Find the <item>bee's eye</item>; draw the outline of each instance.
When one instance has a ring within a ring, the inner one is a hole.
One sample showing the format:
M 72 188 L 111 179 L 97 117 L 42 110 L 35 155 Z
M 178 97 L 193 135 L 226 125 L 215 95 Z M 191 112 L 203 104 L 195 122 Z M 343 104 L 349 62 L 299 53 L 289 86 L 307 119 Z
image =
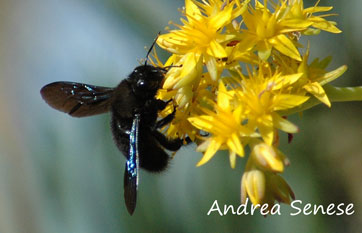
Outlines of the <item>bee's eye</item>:
M 138 86 L 136 87 L 143 87 L 147 84 L 146 83 L 144 80 L 140 79 L 141 80 L 138 80 L 136 85 Z

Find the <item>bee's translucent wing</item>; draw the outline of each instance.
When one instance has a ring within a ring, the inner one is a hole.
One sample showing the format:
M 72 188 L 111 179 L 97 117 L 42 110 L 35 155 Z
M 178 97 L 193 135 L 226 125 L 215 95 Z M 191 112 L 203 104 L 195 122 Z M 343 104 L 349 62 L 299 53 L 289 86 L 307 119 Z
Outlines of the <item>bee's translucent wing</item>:
M 44 100 L 52 107 L 58 110 L 69 114 L 74 117 L 81 117 L 90 116 L 103 113 L 108 112 L 110 108 L 111 98 L 113 94 L 114 88 L 103 87 L 80 83 L 72 82 L 54 82 L 43 87 L 40 92 Z
M 138 142 L 139 138 L 138 134 L 139 130 L 140 114 L 135 114 L 132 125 L 129 141 L 129 152 L 126 163 L 124 177 L 124 196 L 126 205 L 128 212 L 132 215 L 134 211 L 136 206 L 137 196 L 139 169 L 139 153 Z

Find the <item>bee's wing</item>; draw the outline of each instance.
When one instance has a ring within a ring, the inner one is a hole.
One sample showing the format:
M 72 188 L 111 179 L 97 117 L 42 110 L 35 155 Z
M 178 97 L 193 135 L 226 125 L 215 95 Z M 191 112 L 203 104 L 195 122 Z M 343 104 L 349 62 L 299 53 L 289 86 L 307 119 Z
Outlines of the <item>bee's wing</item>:
M 139 129 L 140 115 L 136 114 L 134 117 L 130 134 L 129 154 L 126 163 L 124 177 L 124 196 L 126 205 L 128 212 L 132 215 L 134 211 L 136 206 L 137 196 L 138 183 L 139 161 L 139 153 L 138 142 L 139 138 L 138 135 Z
M 69 82 L 55 82 L 47 85 L 42 88 L 40 92 L 44 100 L 52 107 L 58 110 L 69 114 L 74 117 L 79 117 L 90 116 L 107 112 L 110 108 L 111 99 L 114 89 L 112 88 L 96 86 L 81 83 Z

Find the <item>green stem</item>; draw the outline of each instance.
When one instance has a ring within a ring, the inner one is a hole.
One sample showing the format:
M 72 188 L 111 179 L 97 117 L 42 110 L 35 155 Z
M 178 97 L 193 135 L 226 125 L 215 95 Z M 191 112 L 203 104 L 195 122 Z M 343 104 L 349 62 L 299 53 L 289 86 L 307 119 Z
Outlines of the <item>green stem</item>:
M 324 89 L 331 102 L 338 102 L 357 101 L 362 101 L 362 86 L 354 87 L 335 87 L 331 85 L 326 85 L 325 84 Z
M 328 84 L 323 86 L 324 89 L 328 97 L 331 102 L 337 102 L 358 101 L 362 101 L 362 86 L 354 87 L 335 87 L 331 85 Z M 284 116 L 290 115 L 299 112 L 301 112 L 322 103 L 317 99 L 313 97 L 312 96 L 307 102 L 295 108 L 284 111 L 280 111 L 279 113 Z

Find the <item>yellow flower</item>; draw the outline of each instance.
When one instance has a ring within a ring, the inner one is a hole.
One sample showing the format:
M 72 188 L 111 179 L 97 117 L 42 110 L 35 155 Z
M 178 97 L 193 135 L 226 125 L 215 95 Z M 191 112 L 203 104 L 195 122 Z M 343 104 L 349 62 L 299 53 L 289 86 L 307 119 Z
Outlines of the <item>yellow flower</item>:
M 246 202 L 246 198 L 249 197 L 251 201 L 255 206 L 257 204 L 261 204 L 265 203 L 266 183 L 266 178 L 264 172 L 260 170 L 256 169 L 252 170 L 246 171 L 244 171 L 241 182 L 241 202 L 244 203 Z
M 185 139 L 187 135 L 194 142 L 196 138 L 199 134 L 199 130 L 196 128 L 187 120 L 190 115 L 191 112 L 195 113 L 200 110 L 194 109 L 198 106 L 194 103 L 185 108 L 178 109 L 172 122 L 171 122 L 166 130 L 166 134 L 168 137 L 175 138 L 180 138 Z M 166 109 L 160 114 L 164 117 L 171 113 L 173 110 L 169 109 Z
M 333 71 L 326 73 L 325 69 L 331 60 L 331 56 L 326 58 L 321 61 L 317 58 L 309 65 L 307 64 L 309 55 L 309 48 L 304 56 L 302 62 L 298 68 L 298 72 L 302 72 L 303 74 L 301 81 L 304 82 L 303 89 L 311 94 L 323 103 L 330 107 L 332 106 L 322 86 L 327 83 L 332 81 L 340 76 L 347 70 L 347 66 L 342 66 Z
M 223 43 L 232 39 L 235 35 L 222 33 L 225 26 L 231 23 L 232 19 L 238 16 L 242 13 L 239 8 L 234 7 L 235 5 L 234 1 L 209 0 L 209 2 L 205 1 L 202 3 L 192 0 L 185 0 L 185 15 L 187 20 L 181 18 L 181 20 L 184 25 L 177 25 L 180 30 L 173 30 L 166 34 L 160 36 L 157 41 L 158 45 L 162 48 L 174 54 L 183 56 L 182 68 L 179 74 L 179 80 L 184 79 L 189 79 L 183 83 L 177 86 L 182 86 L 197 76 L 191 74 L 200 62 L 205 63 L 212 78 L 212 79 L 216 80 L 219 75 L 216 65 L 216 58 L 223 58 L 227 56 Z
M 339 77 L 347 70 L 347 66 L 343 65 L 333 71 L 327 72 L 326 69 L 331 60 L 331 57 L 328 57 L 320 61 L 318 57 L 308 65 L 309 51 L 309 45 L 305 54 L 304 54 L 301 63 L 286 57 L 281 56 L 277 58 L 280 62 L 280 70 L 285 73 L 293 73 L 297 72 L 303 74 L 294 87 L 296 93 L 302 94 L 301 90 L 298 91 L 299 88 L 311 94 L 316 98 L 329 107 L 331 107 L 330 101 L 324 90 L 323 86 Z
M 300 61 L 301 59 L 299 52 L 291 39 L 285 34 L 291 32 L 303 31 L 313 23 L 302 20 L 286 20 L 282 18 L 282 13 L 280 15 L 281 7 L 276 8 L 274 13 L 270 12 L 266 6 L 268 1 L 264 0 L 264 5 L 257 0 L 255 4 L 255 9 L 251 7 L 243 15 L 244 22 L 247 29 L 242 29 L 240 34 L 241 40 L 240 50 L 245 51 L 255 48 L 257 51 L 260 58 L 265 61 L 270 57 L 273 48 L 286 55 L 296 60 Z
M 341 33 L 341 31 L 336 27 L 336 23 L 332 21 L 328 21 L 323 18 L 329 16 L 333 14 L 328 15 L 316 16 L 312 14 L 316 13 L 329 11 L 333 9 L 333 7 L 319 7 L 318 4 L 321 0 L 318 0 L 315 6 L 304 9 L 303 0 L 288 0 L 288 6 L 285 6 L 285 12 L 284 12 L 286 20 L 296 20 L 294 19 L 302 20 L 306 22 L 313 23 L 310 25 L 318 30 L 309 28 L 305 31 L 303 33 L 307 35 L 314 34 L 318 34 L 320 30 L 327 31 L 333 33 Z
M 231 103 L 233 96 L 228 93 L 223 83 L 220 81 L 217 98 L 217 103 L 214 104 L 215 112 L 205 108 L 202 111 L 207 114 L 188 118 L 188 119 L 195 127 L 211 134 L 209 138 L 204 141 L 198 148 L 198 151 L 205 151 L 203 158 L 199 162 L 196 166 L 201 166 L 210 160 L 217 151 L 222 148 L 227 148 L 229 152 L 231 167 L 235 167 L 236 154 L 240 156 L 244 156 L 244 152 L 242 140 L 242 137 L 252 135 L 254 132 L 241 124 L 244 119 L 243 109 L 240 105 L 234 110 Z
M 280 176 L 274 173 L 258 169 L 255 167 L 248 161 L 246 169 L 242 177 L 241 182 L 241 202 L 244 203 L 246 202 L 246 198 L 249 197 L 251 201 L 254 205 L 267 203 L 271 209 L 275 201 L 286 203 L 290 204 L 291 200 L 295 199 L 294 193 L 290 187 L 284 179 Z
M 183 56 L 173 54 L 166 63 L 169 64 L 173 64 L 174 67 L 167 72 L 163 86 L 164 89 L 178 89 L 186 86 L 190 86 L 198 81 L 197 79 L 201 76 L 202 72 L 202 60 L 200 59 L 200 55 L 191 53 L 189 53 Z M 192 66 L 186 66 L 186 64 L 189 64 L 192 63 Z
M 254 162 L 255 165 L 264 170 L 267 170 L 273 172 L 283 172 L 284 168 L 285 165 L 289 165 L 289 161 L 283 153 L 274 147 L 267 144 L 265 143 L 259 142 L 255 145 L 253 145 L 250 159 Z
M 293 94 L 286 92 L 287 87 L 297 81 L 303 74 L 281 75 L 281 73 L 276 72 L 272 74 L 259 68 L 259 72 L 250 73 L 248 78 L 240 74 L 242 79 L 241 83 L 241 87 L 235 90 L 238 99 L 245 109 L 244 110 L 248 120 L 248 125 L 252 128 L 257 128 L 263 139 L 268 145 L 272 145 L 274 136 L 274 130 L 279 129 L 289 133 L 294 133 L 298 132 L 298 128 L 292 123 L 278 115 L 277 111 L 296 107 L 307 101 L 310 97 Z

